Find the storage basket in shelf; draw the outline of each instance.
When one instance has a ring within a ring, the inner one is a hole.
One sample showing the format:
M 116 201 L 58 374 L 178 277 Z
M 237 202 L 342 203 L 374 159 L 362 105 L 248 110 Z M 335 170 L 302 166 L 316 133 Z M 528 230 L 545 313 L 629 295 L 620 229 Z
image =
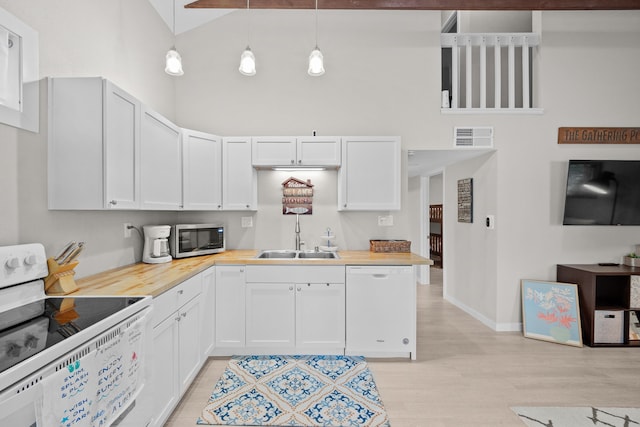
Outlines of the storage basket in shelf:
M 370 240 L 370 252 L 410 252 L 411 242 L 406 240 Z

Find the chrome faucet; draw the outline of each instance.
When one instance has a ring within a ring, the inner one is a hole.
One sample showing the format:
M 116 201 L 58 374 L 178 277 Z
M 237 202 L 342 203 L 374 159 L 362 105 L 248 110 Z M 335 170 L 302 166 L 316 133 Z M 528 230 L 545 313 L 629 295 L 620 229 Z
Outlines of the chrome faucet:
M 300 233 L 299 214 L 296 214 L 295 236 L 295 249 L 300 252 L 301 248 Z

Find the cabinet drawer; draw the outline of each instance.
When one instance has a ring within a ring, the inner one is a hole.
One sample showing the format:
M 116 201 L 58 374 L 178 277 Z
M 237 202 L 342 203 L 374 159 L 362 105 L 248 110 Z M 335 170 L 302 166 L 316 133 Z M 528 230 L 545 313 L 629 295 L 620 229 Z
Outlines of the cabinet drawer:
M 154 327 L 156 326 L 183 305 L 201 293 L 202 289 L 202 276 L 198 274 L 161 294 L 153 299 L 154 315 Z
M 345 283 L 345 266 L 320 266 L 298 265 L 277 266 L 261 265 L 248 265 L 246 268 L 246 282 L 269 283 Z

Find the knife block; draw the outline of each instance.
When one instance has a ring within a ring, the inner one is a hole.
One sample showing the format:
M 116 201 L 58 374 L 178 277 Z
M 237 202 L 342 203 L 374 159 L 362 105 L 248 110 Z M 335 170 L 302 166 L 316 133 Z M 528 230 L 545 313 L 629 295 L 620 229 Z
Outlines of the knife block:
M 66 295 L 77 290 L 78 288 L 74 278 L 75 273 L 74 269 L 78 264 L 78 260 L 64 265 L 59 265 L 52 257 L 47 260 L 49 274 L 45 279 L 45 292 L 49 295 Z

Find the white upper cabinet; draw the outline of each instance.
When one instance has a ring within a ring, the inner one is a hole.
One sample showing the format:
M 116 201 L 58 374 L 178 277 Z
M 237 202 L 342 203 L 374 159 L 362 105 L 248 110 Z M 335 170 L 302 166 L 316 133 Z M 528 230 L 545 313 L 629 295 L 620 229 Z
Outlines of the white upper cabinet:
M 401 142 L 399 137 L 342 137 L 342 165 L 338 174 L 338 210 L 376 211 L 383 210 L 399 210 L 401 206 Z
M 255 166 L 292 166 L 296 165 L 296 137 L 252 137 L 252 164 Z
M 158 113 L 143 105 L 142 111 L 141 130 L 141 171 L 140 175 L 141 189 L 141 208 L 149 210 L 177 210 L 182 208 L 182 166 L 180 128 Z
M 183 210 L 222 210 L 222 139 L 217 136 L 189 129 L 182 129 L 183 190 Z
M 341 152 L 341 137 L 310 137 L 252 137 L 252 164 L 257 167 L 317 166 L 330 167 L 336 167 L 340 166 Z
M 257 173 L 252 166 L 251 161 L 252 150 L 250 137 L 230 137 L 228 138 L 223 138 L 223 173 L 222 177 L 223 193 L 223 210 L 257 210 Z
M 139 184 L 140 128 L 140 117 L 141 105 L 138 100 L 108 81 L 104 79 L 105 106 L 104 125 L 104 152 L 105 160 L 104 189 L 106 196 L 106 207 L 113 209 L 135 209 L 139 207 Z
M 341 137 L 326 137 L 313 136 L 309 137 L 297 137 L 297 161 L 299 165 L 308 166 L 318 166 L 339 167 L 341 163 Z
M 98 77 L 85 78 L 48 78 L 48 209 L 88 210 L 111 209 L 138 209 L 139 202 L 140 103 L 135 98 L 111 83 Z

